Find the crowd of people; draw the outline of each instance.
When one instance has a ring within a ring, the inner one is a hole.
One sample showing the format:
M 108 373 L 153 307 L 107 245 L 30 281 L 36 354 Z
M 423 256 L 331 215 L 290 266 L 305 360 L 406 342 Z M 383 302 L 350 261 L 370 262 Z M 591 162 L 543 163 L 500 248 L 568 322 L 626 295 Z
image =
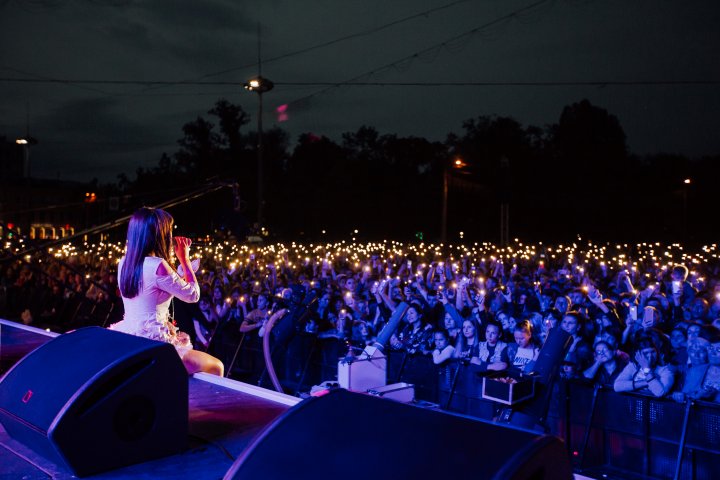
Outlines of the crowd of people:
M 596 245 L 590 242 L 567 245 L 525 245 L 517 241 L 505 248 L 490 244 L 456 245 L 402 244 L 397 242 L 251 246 L 225 241 L 203 242 L 194 254 L 201 261 L 197 274 L 201 292 L 198 311 L 192 316 L 191 334 L 195 348 L 210 350 L 215 333 L 229 325 L 247 337 L 261 339 L 272 316 L 281 317 L 296 306 L 294 331 L 333 342 L 330 361 L 337 361 L 338 343 L 356 351 L 374 343 L 395 314 L 403 317 L 388 339 L 386 348 L 412 356 L 426 356 L 439 366 L 462 361 L 480 375 L 488 371 L 517 370 L 530 372 L 551 329 L 560 328 L 572 336 L 571 348 L 562 362 L 561 377 L 599 384 L 623 393 L 631 391 L 683 401 L 690 399 L 720 402 L 720 265 L 714 244 L 688 254 L 678 245 L 643 244 L 627 245 Z M 0 284 L 5 314 L 27 322 L 62 330 L 63 302 L 80 295 L 96 304 L 117 302 L 116 266 L 124 248 L 119 244 L 85 244 L 74 247 L 69 245 L 5 265 Z

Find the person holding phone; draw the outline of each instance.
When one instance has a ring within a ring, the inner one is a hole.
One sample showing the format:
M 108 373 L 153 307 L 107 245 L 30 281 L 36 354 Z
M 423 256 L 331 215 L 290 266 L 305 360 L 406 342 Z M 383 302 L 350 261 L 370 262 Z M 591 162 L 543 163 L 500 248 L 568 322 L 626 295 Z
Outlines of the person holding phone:
M 633 340 L 638 332 L 642 330 L 642 323 L 638 317 L 638 306 L 633 302 L 628 307 L 628 314 L 625 320 L 625 326 L 622 333 L 621 340 L 621 344 L 622 348 L 628 348 L 624 351 L 628 351 L 631 349 Z
M 123 301 L 125 314 L 123 320 L 110 326 L 110 329 L 169 343 L 174 346 L 189 374 L 203 372 L 223 376 L 224 367 L 221 361 L 207 353 L 195 350 L 187 334 L 178 330 L 169 314 L 169 308 L 173 298 L 190 303 L 196 303 L 200 297 L 200 290 L 190 258 L 189 249 L 192 242 L 189 238 L 173 236 L 173 218 L 166 210 L 144 207 L 134 213 L 130 220 L 127 235 L 126 253 L 118 265 L 119 287 Z M 181 265 L 177 268 L 173 267 L 173 248 L 175 257 Z
M 667 295 L 670 300 L 671 306 L 671 321 L 672 325 L 676 325 L 684 320 L 684 309 L 690 307 L 690 305 L 695 298 L 697 292 L 687 280 L 689 272 L 685 265 L 675 265 L 672 269 L 670 275 L 670 282 L 665 284 Z
M 390 344 L 394 350 L 404 351 L 410 354 L 424 354 L 432 352 L 430 349 L 433 342 L 433 331 L 431 326 L 425 322 L 422 316 L 422 310 L 420 306 L 416 304 L 411 304 L 404 313 L 403 317 L 406 324 L 399 333 L 391 335 Z

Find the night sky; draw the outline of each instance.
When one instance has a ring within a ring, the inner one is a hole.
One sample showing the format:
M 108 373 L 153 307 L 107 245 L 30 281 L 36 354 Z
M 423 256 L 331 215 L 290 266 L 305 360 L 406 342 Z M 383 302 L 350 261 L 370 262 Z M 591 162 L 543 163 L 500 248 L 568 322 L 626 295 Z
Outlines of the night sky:
M 661 152 L 700 156 L 720 153 L 720 82 L 720 43 L 720 3 L 715 0 L 562 1 L 500 0 L 399 0 L 393 1 L 283 0 L 249 1 L 213 0 L 0 0 L 0 135 L 11 139 L 25 135 L 26 127 L 39 142 L 31 151 L 33 177 L 111 181 L 121 172 L 132 175 L 138 166 L 153 167 L 162 152 L 175 152 L 183 124 L 204 115 L 221 96 L 241 106 L 253 116 L 249 129 L 255 129 L 258 97 L 243 90 L 241 84 L 257 72 L 258 23 L 261 27 L 263 74 L 278 84 L 265 98 L 265 127 L 277 124 L 290 133 L 293 143 L 301 132 L 312 132 L 340 142 L 340 134 L 370 124 L 381 132 L 443 140 L 449 132 L 460 132 L 463 120 L 480 115 L 512 116 L 524 125 L 544 126 L 557 121 L 564 106 L 585 99 L 617 116 L 626 133 L 630 152 L 641 155 Z M 297 85 L 306 82 L 341 82 L 358 77 L 356 81 L 387 84 L 342 86 L 323 92 L 324 85 Z M 593 83 L 589 85 L 431 85 L 444 82 L 473 83 Z M 274 108 L 288 103 L 288 120 L 279 124 Z M 182 85 L 143 85 L 150 81 L 169 82 L 192 81 Z M 647 82 L 639 85 L 597 85 L 605 82 Z M 327 42 L 331 45 L 296 54 L 292 53 Z M 64 82 L 36 83 L 28 79 L 60 80 Z M 218 82 L 210 86 L 191 82 Z

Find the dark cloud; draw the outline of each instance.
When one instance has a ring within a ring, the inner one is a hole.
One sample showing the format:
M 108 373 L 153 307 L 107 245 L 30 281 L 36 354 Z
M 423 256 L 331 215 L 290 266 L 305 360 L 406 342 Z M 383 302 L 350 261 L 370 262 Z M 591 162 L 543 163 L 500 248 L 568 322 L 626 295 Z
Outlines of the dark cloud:
M 247 14 L 248 2 L 231 2 L 219 0 L 156 0 L 137 4 L 137 12 L 146 18 L 148 22 L 181 35 L 186 34 L 191 35 L 198 30 L 217 32 L 229 31 L 235 33 L 249 32 L 254 34 L 257 27 L 257 21 Z
M 383 82 L 431 82 L 435 81 L 502 82 L 636 80 L 720 80 L 720 63 L 714 60 L 720 47 L 720 4 L 715 0 L 691 2 L 640 0 L 633 3 L 621 0 L 549 2 L 545 7 L 452 42 L 445 41 L 532 3 L 526 0 L 470 1 L 375 32 L 263 65 L 263 75 L 278 83 L 265 97 L 267 127 L 275 124 L 274 107 L 289 103 L 289 121 L 277 125 L 288 130 L 292 138 L 309 131 L 340 141 L 340 133 L 357 130 L 363 124 L 375 126 L 380 132 L 422 136 L 441 141 L 450 131 L 460 131 L 463 120 L 481 115 L 512 116 L 525 125 L 543 126 L 557 121 L 564 106 L 585 98 L 616 115 L 626 132 L 631 152 L 641 154 L 668 151 L 696 155 L 719 153 L 720 90 L 717 86 L 411 87 L 341 87 L 317 95 L 306 102 L 292 103 L 323 88 L 281 85 L 301 81 L 338 82 L 375 70 L 359 80 Z M 191 86 L 0 84 L 0 136 L 23 132 L 29 115 L 31 128 L 41 142 L 32 154 L 40 162 L 62 158 L 66 165 L 82 165 L 81 159 L 89 159 L 86 173 L 113 168 L 129 170 L 155 162 L 162 151 L 174 152 L 183 124 L 207 113 L 218 97 L 241 105 L 253 117 L 248 129 L 255 129 L 257 97 L 242 90 L 241 84 L 256 72 L 257 24 L 262 23 L 262 58 L 269 58 L 387 24 L 405 16 L 450 3 L 450 0 L 370 0 L 358 2 L 274 0 L 258 1 L 214 0 L 79 0 L 34 2 L 29 12 L 19 0 L 0 4 L 0 76 L 37 76 L 68 79 L 159 80 L 205 79 L 236 82 L 226 86 Z M 412 54 L 434 46 L 440 47 L 417 57 Z
M 57 135 L 66 138 L 70 136 L 92 137 L 100 141 L 116 141 L 120 143 L 138 139 L 146 136 L 147 129 L 142 126 L 134 119 L 122 111 L 120 100 L 116 98 L 105 97 L 99 98 L 82 99 L 69 102 L 45 115 L 41 115 L 36 119 L 39 125 L 52 130 Z
M 52 178 L 59 176 L 65 179 L 99 178 L 104 181 L 113 181 L 121 171 L 133 172 L 140 166 L 151 166 L 155 164 L 163 151 L 174 152 L 176 137 L 171 135 L 170 129 L 159 128 L 157 121 L 142 121 L 127 114 L 120 99 L 106 97 L 91 99 L 81 99 L 69 102 L 35 119 L 33 131 L 40 143 L 32 149 L 33 172 Z
M 176 61 L 183 61 L 194 66 L 202 66 L 220 63 L 233 56 L 232 52 L 243 40 L 254 39 L 257 29 L 257 21 L 247 14 L 243 2 L 176 0 L 162 0 L 142 3 L 130 11 L 126 19 L 142 26 L 152 49 L 174 56 Z M 123 39 L 122 31 L 117 31 Z

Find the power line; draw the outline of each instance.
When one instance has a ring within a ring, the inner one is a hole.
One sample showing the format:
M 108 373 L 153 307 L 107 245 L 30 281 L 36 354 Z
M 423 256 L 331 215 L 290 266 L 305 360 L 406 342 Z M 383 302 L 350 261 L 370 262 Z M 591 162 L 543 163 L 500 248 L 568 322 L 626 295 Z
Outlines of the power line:
M 379 86 L 386 87 L 390 86 L 413 87 L 462 87 L 485 86 L 652 86 L 715 85 L 720 84 L 720 80 L 703 80 L 686 79 L 682 80 L 629 80 L 625 81 L 609 80 L 574 81 L 505 81 L 483 82 L 378 82 L 346 81 L 274 82 L 275 86 L 300 87 L 324 86 L 328 87 L 351 86 Z M 117 80 L 63 79 L 6 78 L 5 78 L 0 76 L 0 82 L 38 83 L 49 84 L 89 84 L 112 85 L 176 85 L 199 86 L 239 86 L 237 82 L 215 81 L 184 81 L 180 83 L 175 81 Z M 161 94 L 164 95 L 200 95 L 204 93 L 178 93 L 176 94 Z
M 652 85 L 664 86 L 671 85 L 715 85 L 720 84 L 720 80 L 639 80 L 637 81 L 557 81 L 523 82 L 295 82 L 291 83 L 279 82 L 275 82 L 276 86 L 283 86 L 287 85 L 298 86 L 411 86 L 426 87 L 441 86 L 443 87 L 454 86 L 464 87 L 469 86 L 619 86 Z
M 74 87 L 95 92 L 105 95 L 110 95 L 112 93 L 90 87 L 79 85 L 72 81 L 48 77 L 28 72 L 4 65 L 0 65 L 0 69 L 10 70 L 25 75 L 29 75 L 35 78 L 19 79 L 21 83 L 28 83 L 32 82 L 41 83 L 58 83 L 67 84 Z M 11 78 L 6 81 L 13 81 L 13 79 Z
M 436 55 L 442 48 L 446 48 L 451 44 L 472 36 L 492 27 L 511 21 L 518 18 L 523 14 L 555 0 L 540 0 L 490 21 L 484 24 L 462 33 L 454 36 L 442 42 L 402 58 L 356 76 L 336 85 L 332 85 L 288 103 L 288 105 L 300 103 L 327 92 L 332 89 L 350 83 L 391 68 L 398 68 L 401 64 L 411 62 L 425 54 L 435 51 Z
M 34 83 L 57 84 L 86 84 L 109 85 L 206 85 L 211 85 L 215 86 L 222 85 L 228 85 L 239 86 L 239 82 L 221 81 L 184 81 L 162 80 L 155 81 L 143 80 L 117 80 L 101 79 L 97 80 L 89 79 L 69 79 L 47 78 L 30 78 L 8 77 L 0 77 L 0 81 L 20 83 Z M 110 93 L 106 92 L 99 92 L 102 93 Z
M 263 60 L 264 65 L 265 64 L 292 57 L 339 43 L 347 40 L 372 34 L 420 17 L 426 17 L 435 12 L 449 8 L 461 3 L 465 3 L 471 0 L 459 0 L 454 2 L 411 15 L 364 31 L 354 33 L 308 47 L 283 54 Z M 259 63 L 253 62 L 237 67 L 213 73 L 207 74 L 198 78 L 205 78 L 220 75 L 255 66 Z

